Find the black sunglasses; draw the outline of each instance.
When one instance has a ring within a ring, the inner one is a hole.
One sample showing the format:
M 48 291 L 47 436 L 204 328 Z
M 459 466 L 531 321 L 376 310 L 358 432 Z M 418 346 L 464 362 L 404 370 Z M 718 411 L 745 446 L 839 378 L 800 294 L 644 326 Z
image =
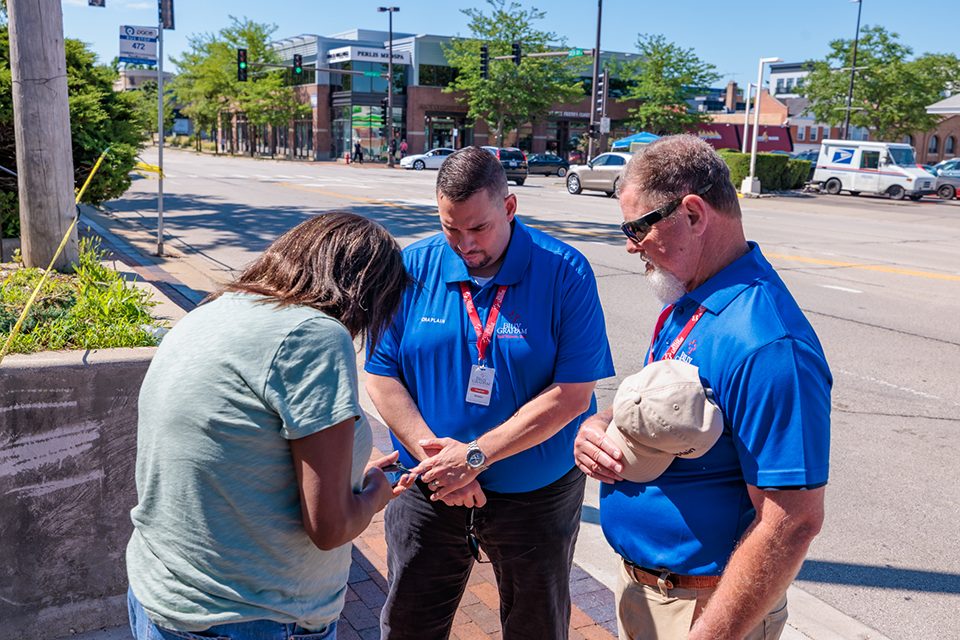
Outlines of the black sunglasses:
M 681 196 L 643 215 L 636 219 L 624 222 L 620 226 L 621 231 L 632 241 L 637 244 L 641 243 L 645 237 L 656 223 L 666 218 L 674 212 L 679 206 L 685 196 Z M 710 183 L 695 192 L 695 195 L 702 195 L 708 192 L 713 185 Z
M 479 541 L 474 532 L 475 527 L 474 522 L 474 518 L 476 509 L 471 507 L 466 529 L 466 540 L 470 552 L 475 561 L 479 563 L 490 563 L 489 559 L 485 558 L 484 554 L 482 554 Z

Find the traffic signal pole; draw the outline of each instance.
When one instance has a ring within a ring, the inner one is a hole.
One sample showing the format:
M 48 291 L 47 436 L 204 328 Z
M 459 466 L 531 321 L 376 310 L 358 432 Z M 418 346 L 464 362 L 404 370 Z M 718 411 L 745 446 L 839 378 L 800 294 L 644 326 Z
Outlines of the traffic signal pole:
M 156 244 L 158 256 L 164 256 L 163 199 L 164 195 L 163 186 L 164 179 L 163 166 L 164 134 L 164 105 L 163 72 L 163 42 L 164 22 L 161 8 L 160 7 L 158 25 L 158 49 L 157 72 L 158 106 L 158 165 L 159 169 L 158 178 L 157 217 L 157 239 Z
M 597 129 L 596 114 L 596 109 L 598 90 L 601 32 L 602 4 L 602 0 L 598 0 L 596 40 L 593 59 L 592 78 L 591 104 L 589 125 L 588 148 L 587 156 L 588 160 L 592 159 L 594 155 L 594 141 L 593 132 Z

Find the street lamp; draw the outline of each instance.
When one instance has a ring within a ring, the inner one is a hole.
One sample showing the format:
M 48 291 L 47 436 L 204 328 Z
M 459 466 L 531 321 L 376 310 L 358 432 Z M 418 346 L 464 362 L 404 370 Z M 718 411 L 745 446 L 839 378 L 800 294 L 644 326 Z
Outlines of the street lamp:
M 744 119 L 743 136 L 741 153 L 746 154 L 747 150 L 747 145 L 749 126 L 749 120 L 750 104 L 751 92 L 754 87 L 754 83 L 748 83 L 745 98 L 745 110 Z
M 741 192 L 759 195 L 761 188 L 760 180 L 755 177 L 759 126 L 760 103 L 764 64 L 781 62 L 781 58 L 760 58 L 758 66 L 758 77 L 756 85 L 756 92 L 754 110 L 754 123 L 752 135 L 750 173 L 743 181 L 741 187 Z
M 399 11 L 399 7 L 392 7 L 378 7 L 378 12 L 387 12 L 389 17 L 389 48 L 388 71 L 388 89 L 386 122 L 388 163 L 388 167 L 394 167 L 394 155 L 390 150 L 390 145 L 393 140 L 393 52 L 393 40 L 392 19 L 393 13 Z
M 850 73 L 850 79 L 847 98 L 846 111 L 844 121 L 842 139 L 847 140 L 848 139 L 851 110 L 852 108 L 852 98 L 856 68 L 860 21 L 862 9 L 862 0 L 850 0 L 858 4 L 858 10 L 857 23 L 854 43 L 853 48 L 853 56 Z

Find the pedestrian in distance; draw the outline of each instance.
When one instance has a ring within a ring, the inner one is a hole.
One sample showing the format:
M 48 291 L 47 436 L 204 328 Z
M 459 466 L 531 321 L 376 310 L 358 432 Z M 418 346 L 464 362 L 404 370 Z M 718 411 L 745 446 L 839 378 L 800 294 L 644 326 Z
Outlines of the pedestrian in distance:
M 620 639 L 778 639 L 788 618 L 785 595 L 823 521 L 829 457 L 831 375 L 820 342 L 789 291 L 756 244 L 745 239 L 739 203 L 725 163 L 709 145 L 693 135 L 663 137 L 631 158 L 619 183 L 627 252 L 642 258 L 645 280 L 664 305 L 640 374 L 655 381 L 627 378 L 613 406 L 583 423 L 574 445 L 577 464 L 585 473 L 601 481 L 600 518 L 606 539 L 623 559 L 616 599 Z M 681 377 L 687 387 L 668 396 L 655 380 L 665 371 Z
M 398 148 L 398 144 L 396 138 L 391 139 L 388 145 L 388 152 L 391 159 L 396 159 Z
M 518 199 L 508 191 L 506 175 L 498 159 L 475 145 L 451 154 L 439 168 L 436 193 L 442 232 L 405 248 L 404 261 L 414 280 L 391 327 L 376 347 L 367 350 L 368 393 L 390 429 L 402 463 L 421 475 L 418 482 L 389 506 L 385 514 L 389 592 L 381 614 L 382 639 L 440 640 L 448 638 L 456 611 L 474 562 L 493 562 L 499 588 L 502 635 L 505 640 L 540 638 L 565 640 L 570 622 L 569 579 L 586 478 L 573 462 L 573 440 L 583 419 L 595 411 L 595 381 L 614 374 L 596 283 L 589 263 L 577 250 L 523 224 L 515 215 Z
M 408 151 L 408 147 L 407 143 L 405 139 L 402 139 L 399 146 L 400 155 L 401 159 L 405 157 Z
M 392 488 L 381 468 L 396 462 L 397 453 L 369 462 L 373 435 L 358 401 L 355 338 L 362 335 L 375 347 L 398 306 L 409 279 L 397 243 L 380 225 L 350 212 L 331 212 L 312 218 L 281 236 L 234 282 L 178 322 L 161 343 L 148 370 L 140 392 L 136 478 L 138 503 L 131 512 L 134 530 L 125 554 L 129 580 L 128 609 L 134 639 L 221 637 L 233 640 L 332 640 L 344 601 L 351 558 L 351 540 L 366 528 L 372 517 L 413 482 L 409 474 Z
M 356 162 L 362 165 L 364 161 L 363 153 L 363 149 L 359 141 L 354 144 L 354 158 Z

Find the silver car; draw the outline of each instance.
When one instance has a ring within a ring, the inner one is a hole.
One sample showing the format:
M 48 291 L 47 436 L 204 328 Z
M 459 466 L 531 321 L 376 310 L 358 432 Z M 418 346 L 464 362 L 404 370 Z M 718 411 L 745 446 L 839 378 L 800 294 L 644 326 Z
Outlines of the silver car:
M 567 191 L 571 194 L 578 194 L 585 190 L 602 191 L 612 198 L 616 193 L 617 186 L 621 173 L 631 157 L 631 153 L 611 152 L 598 155 L 591 161 L 583 165 L 574 165 L 570 167 L 566 179 Z
M 960 190 L 960 158 L 954 158 L 939 163 L 933 167 L 935 175 L 938 175 L 936 186 L 938 196 L 943 199 L 948 200 L 955 198 Z
M 400 160 L 400 166 L 406 169 L 420 170 L 427 169 L 438 169 L 445 159 L 455 151 L 449 148 L 435 148 L 423 154 L 409 155 Z

